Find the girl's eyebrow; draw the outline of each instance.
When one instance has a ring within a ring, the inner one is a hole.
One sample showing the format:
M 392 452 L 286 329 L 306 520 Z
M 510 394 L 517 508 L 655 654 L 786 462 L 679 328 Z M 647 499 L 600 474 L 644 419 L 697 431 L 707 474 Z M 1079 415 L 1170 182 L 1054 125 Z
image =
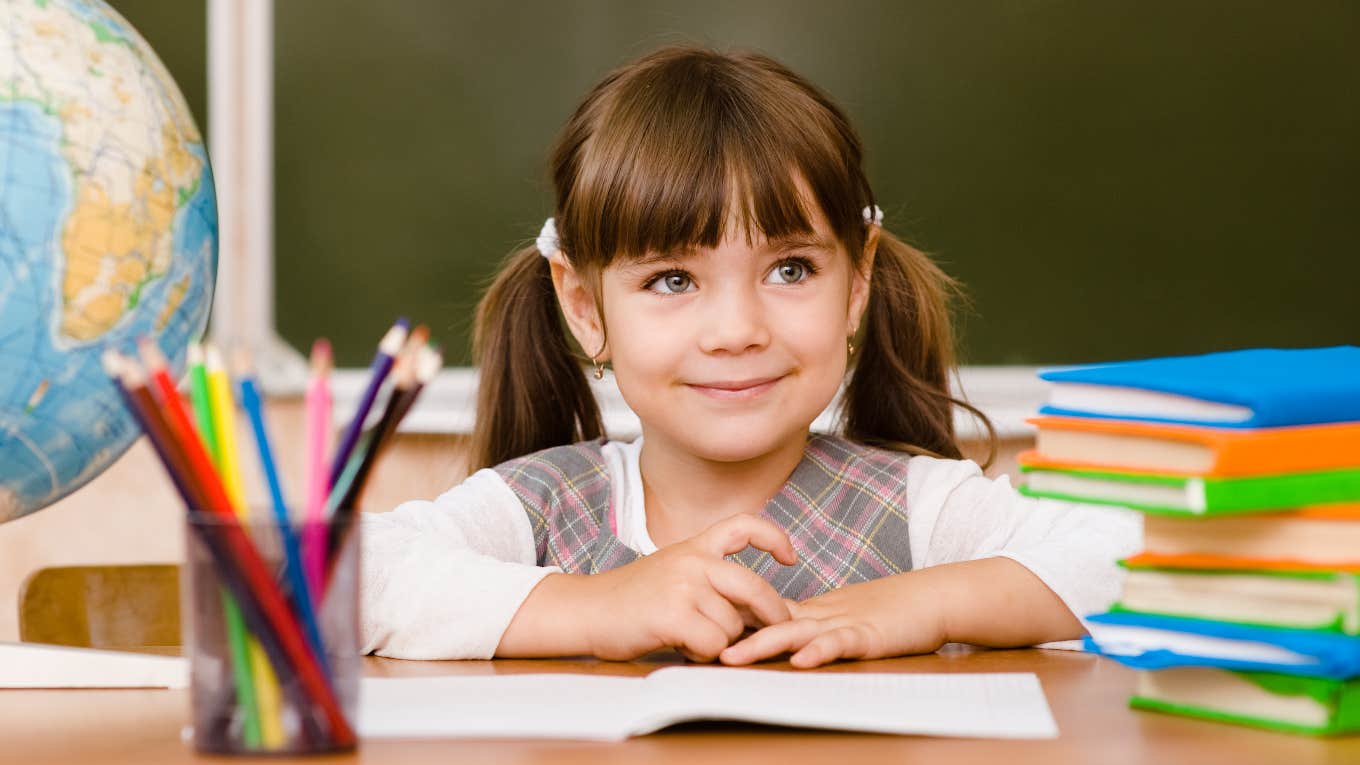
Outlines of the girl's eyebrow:
M 694 250 L 688 249 L 683 249 L 675 251 L 652 251 L 634 259 L 630 260 L 626 268 L 630 270 L 641 270 L 660 263 L 679 261 L 696 254 Z

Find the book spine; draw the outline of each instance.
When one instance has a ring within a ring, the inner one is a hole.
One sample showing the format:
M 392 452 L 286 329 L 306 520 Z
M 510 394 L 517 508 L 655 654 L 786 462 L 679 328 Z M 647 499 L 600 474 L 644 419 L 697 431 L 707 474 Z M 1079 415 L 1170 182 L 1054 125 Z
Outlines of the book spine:
M 1205 513 L 1215 512 L 1272 509 L 1286 510 L 1307 506 L 1360 500 L 1360 470 L 1351 469 L 1282 475 L 1224 479 L 1204 479 Z

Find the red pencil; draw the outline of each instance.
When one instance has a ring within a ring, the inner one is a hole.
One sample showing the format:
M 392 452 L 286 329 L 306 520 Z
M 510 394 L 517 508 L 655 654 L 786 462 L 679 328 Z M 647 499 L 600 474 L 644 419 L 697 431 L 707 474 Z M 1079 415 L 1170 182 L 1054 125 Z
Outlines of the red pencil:
M 203 506 L 199 487 L 189 478 L 190 474 L 184 454 L 170 434 L 168 426 L 159 412 L 151 393 L 146 387 L 145 375 L 142 370 L 115 351 L 109 349 L 102 355 L 103 368 L 119 389 L 128 407 L 141 426 L 153 448 L 161 459 L 168 474 L 187 508 Z
M 171 432 L 178 431 L 192 480 L 199 485 L 205 502 L 200 509 L 210 512 L 221 525 L 222 535 L 227 551 L 236 563 L 263 616 L 278 640 L 278 646 L 286 665 L 292 667 L 311 701 L 322 709 L 337 745 L 348 746 L 355 742 L 355 734 L 339 706 L 330 684 L 306 642 L 295 616 L 288 607 L 271 573 L 236 517 L 224 487 L 191 423 L 186 408 L 166 370 L 164 358 L 154 346 L 148 343 L 141 348 L 146 353 L 149 370 L 160 395 L 160 404 L 167 417 Z

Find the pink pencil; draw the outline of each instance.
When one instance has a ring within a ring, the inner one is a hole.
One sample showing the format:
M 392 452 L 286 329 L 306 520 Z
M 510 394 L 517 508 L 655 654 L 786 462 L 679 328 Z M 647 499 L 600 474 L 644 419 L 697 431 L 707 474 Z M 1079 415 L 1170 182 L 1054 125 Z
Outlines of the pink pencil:
M 313 345 L 310 362 L 311 376 L 306 395 L 307 477 L 307 492 L 303 536 L 303 564 L 313 600 L 319 607 L 323 586 L 328 537 L 326 525 L 326 503 L 329 492 L 329 468 L 326 457 L 332 405 L 329 377 L 332 366 L 331 346 L 327 340 L 319 339 Z

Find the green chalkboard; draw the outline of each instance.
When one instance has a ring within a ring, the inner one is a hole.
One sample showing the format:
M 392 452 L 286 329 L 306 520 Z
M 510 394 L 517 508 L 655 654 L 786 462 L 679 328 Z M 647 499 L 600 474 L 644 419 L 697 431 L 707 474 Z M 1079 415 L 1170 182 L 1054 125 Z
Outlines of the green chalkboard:
M 1360 4 L 1345 2 L 932 1 L 588 2 L 447 2 L 443 0 L 276 0 L 277 312 L 281 333 L 300 348 L 318 334 L 333 337 L 341 363 L 363 364 L 384 327 L 399 313 L 429 322 L 458 362 L 466 362 L 467 328 L 477 294 L 507 251 L 535 234 L 550 205 L 544 158 L 557 130 L 584 91 L 607 70 L 661 44 L 686 41 L 769 51 L 828 90 L 855 118 L 868 149 L 868 171 L 892 228 L 930 251 L 968 287 L 974 305 L 964 318 L 963 357 L 969 363 L 1053 363 L 1204 351 L 1241 346 L 1334 344 L 1360 341 L 1360 191 L 1360 45 Z M 116 1 L 163 55 L 201 117 L 203 102 L 202 9 L 193 2 Z

